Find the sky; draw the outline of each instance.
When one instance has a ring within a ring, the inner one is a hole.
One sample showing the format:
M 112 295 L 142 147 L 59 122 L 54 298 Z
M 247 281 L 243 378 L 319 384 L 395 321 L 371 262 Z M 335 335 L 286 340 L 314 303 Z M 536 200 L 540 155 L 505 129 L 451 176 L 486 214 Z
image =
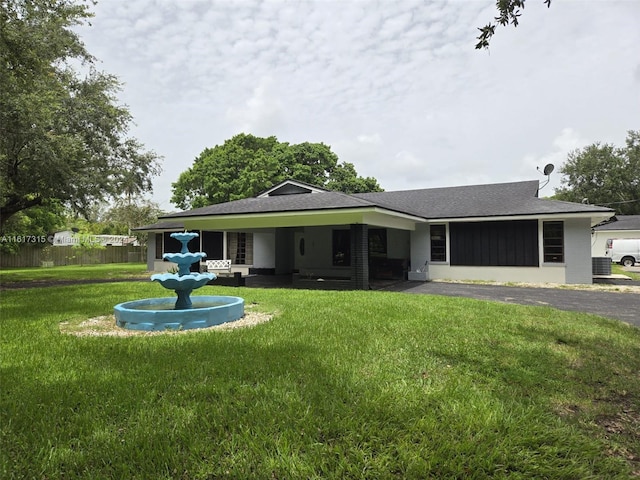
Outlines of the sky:
M 152 199 L 166 212 L 178 210 L 170 202 L 172 185 L 204 149 L 220 145 L 238 133 L 277 137 L 282 143 L 321 142 L 331 147 L 341 161 L 353 163 L 360 176 L 373 176 L 386 191 L 546 179 L 538 170 L 550 162 L 557 168 L 539 196 L 550 196 L 561 183 L 560 169 L 571 151 L 598 142 L 623 146 L 627 130 L 640 130 L 640 0 L 553 0 L 550 9 L 540 0 L 528 0 L 517 27 L 498 27 L 488 51 L 474 49 L 478 30 L 496 16 L 495 0 L 337 0 L 99 0 L 89 25 L 77 29 L 89 52 L 98 59 L 97 69 L 117 76 L 123 84 L 117 100 L 128 106 L 135 122 L 129 133 L 162 157 L 163 174 L 155 178 Z

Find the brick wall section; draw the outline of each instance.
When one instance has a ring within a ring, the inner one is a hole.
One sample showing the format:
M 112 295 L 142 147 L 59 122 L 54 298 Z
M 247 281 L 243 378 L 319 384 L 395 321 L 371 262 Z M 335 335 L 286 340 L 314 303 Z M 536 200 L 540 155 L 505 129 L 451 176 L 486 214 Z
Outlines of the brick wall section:
M 362 290 L 369 290 L 368 243 L 368 225 L 358 224 L 353 224 L 350 226 L 351 232 L 351 280 L 353 289 Z

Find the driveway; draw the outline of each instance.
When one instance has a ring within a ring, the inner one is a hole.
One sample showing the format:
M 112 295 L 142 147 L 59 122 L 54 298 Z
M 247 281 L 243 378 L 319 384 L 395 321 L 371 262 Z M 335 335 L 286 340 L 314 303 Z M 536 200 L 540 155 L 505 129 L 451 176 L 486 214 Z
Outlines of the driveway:
M 548 306 L 562 310 L 590 313 L 613 319 L 620 320 L 640 327 L 640 293 L 623 293 L 593 290 L 577 290 L 546 288 L 514 287 L 502 286 L 436 282 L 403 282 L 384 288 L 384 290 L 418 294 L 426 294 L 473 298 L 483 300 L 525 305 L 542 306 Z
M 425 294 L 472 298 L 482 300 L 536 306 L 548 306 L 562 310 L 590 313 L 625 322 L 640 327 L 640 293 L 626 293 L 592 290 L 574 290 L 554 288 L 514 287 L 494 285 L 435 282 L 421 282 L 401 281 L 397 283 L 380 286 L 377 290 L 391 291 L 418 294 Z M 247 279 L 246 287 L 262 288 L 291 287 L 291 276 L 258 275 Z M 28 288 L 81 283 L 94 283 L 130 281 L 148 281 L 146 277 L 142 279 L 131 279 L 55 282 L 21 282 L 0 284 L 0 290 L 11 288 Z M 638 281 L 624 281 L 621 285 L 640 286 Z

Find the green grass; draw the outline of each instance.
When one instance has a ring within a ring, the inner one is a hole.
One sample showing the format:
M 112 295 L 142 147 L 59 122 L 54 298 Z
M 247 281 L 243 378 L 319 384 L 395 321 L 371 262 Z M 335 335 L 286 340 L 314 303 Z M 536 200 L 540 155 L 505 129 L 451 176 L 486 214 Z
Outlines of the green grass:
M 252 328 L 173 335 L 122 337 L 79 337 L 61 334 L 59 324 L 111 313 L 116 302 L 166 295 L 160 286 L 140 282 L 2 291 L 0 425 L 0 478 L 57 479 L 354 478 L 448 478 L 577 479 L 630 478 L 640 467 L 640 329 L 591 315 L 462 299 L 383 292 L 343 292 L 203 287 L 201 294 L 241 295 L 256 310 L 278 313 L 271 321 Z
M 31 268 L 13 268 L 0 270 L 0 284 L 4 283 L 19 282 L 36 282 L 59 281 L 101 279 L 123 279 L 135 277 L 144 277 L 146 275 L 146 264 L 142 263 L 117 263 L 113 264 L 87 265 L 81 266 L 77 265 L 52 267 L 48 268 L 37 267 Z
M 621 265 L 613 263 L 612 266 L 612 273 L 615 274 L 620 274 L 625 275 L 629 277 L 633 280 L 640 280 L 640 274 L 633 272 L 628 271 L 624 269 Z

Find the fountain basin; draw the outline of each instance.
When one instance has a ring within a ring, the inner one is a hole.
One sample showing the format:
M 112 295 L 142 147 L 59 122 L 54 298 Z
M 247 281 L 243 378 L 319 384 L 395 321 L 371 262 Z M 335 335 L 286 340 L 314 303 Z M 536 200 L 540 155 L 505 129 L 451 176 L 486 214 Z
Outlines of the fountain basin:
M 117 326 L 132 330 L 154 331 L 173 330 L 183 330 L 209 327 L 237 320 L 244 316 L 244 301 L 241 297 L 223 296 L 197 296 L 191 298 L 193 305 L 191 309 L 174 310 L 175 297 L 163 298 L 151 298 L 122 303 L 115 306 L 114 311 Z

